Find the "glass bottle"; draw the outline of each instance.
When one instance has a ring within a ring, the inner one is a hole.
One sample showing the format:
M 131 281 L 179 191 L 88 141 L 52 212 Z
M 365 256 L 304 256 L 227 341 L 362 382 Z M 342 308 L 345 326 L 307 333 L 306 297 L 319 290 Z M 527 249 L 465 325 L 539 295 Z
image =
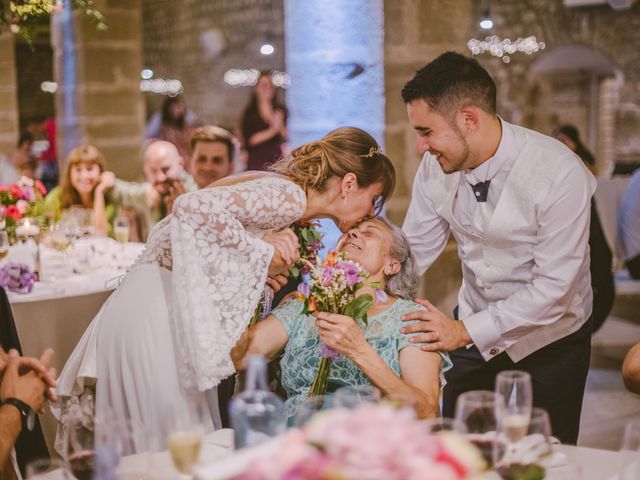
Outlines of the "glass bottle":
M 286 409 L 282 400 L 267 388 L 267 362 L 263 356 L 252 355 L 248 358 L 246 374 L 246 383 L 245 390 L 231 401 L 229 409 L 231 422 L 234 432 L 234 441 L 236 449 L 254 446 L 281 433 L 286 429 L 287 419 Z

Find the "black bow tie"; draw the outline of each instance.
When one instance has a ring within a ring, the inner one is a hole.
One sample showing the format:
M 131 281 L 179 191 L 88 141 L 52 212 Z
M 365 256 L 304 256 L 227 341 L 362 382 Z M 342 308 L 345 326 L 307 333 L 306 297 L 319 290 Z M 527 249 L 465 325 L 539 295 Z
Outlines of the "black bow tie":
M 487 202 L 488 191 L 491 180 L 487 180 L 483 182 L 479 182 L 475 184 L 470 184 L 474 193 L 475 199 L 479 202 Z

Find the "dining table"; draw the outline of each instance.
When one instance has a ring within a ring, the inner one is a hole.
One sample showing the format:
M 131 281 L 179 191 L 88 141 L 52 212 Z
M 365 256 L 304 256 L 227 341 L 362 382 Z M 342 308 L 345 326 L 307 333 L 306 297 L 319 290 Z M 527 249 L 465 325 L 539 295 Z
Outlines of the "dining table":
M 109 238 L 89 238 L 76 241 L 68 251 L 62 252 L 39 245 L 39 269 L 41 281 L 36 281 L 30 293 L 7 292 L 24 356 L 37 356 L 48 348 L 55 350 L 52 365 L 60 372 L 90 323 L 144 247 L 142 243 L 131 243 L 121 244 Z M 40 416 L 48 447 L 51 451 L 57 423 L 47 408 Z M 11 249 L 6 263 L 20 260 L 20 256 L 12 257 Z

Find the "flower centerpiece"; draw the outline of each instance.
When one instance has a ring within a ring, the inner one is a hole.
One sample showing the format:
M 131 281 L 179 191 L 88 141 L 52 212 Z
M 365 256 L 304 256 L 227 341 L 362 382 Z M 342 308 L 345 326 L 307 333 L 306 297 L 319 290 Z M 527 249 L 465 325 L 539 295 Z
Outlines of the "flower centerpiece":
M 249 464 L 247 469 L 235 480 L 270 480 L 275 479 L 302 480 L 459 480 L 477 478 L 487 467 L 479 451 L 462 437 L 455 433 L 445 431 L 432 435 L 415 417 L 411 409 L 396 409 L 384 404 L 363 404 L 354 410 L 340 409 L 319 412 L 302 430 L 292 429 L 275 440 L 277 448 L 263 449 Z
M 25 264 L 17 263 L 9 263 L 0 268 L 0 287 L 4 288 L 10 291 L 18 293 L 29 293 L 32 291 L 34 284 L 37 279 L 37 275 Z
M 293 278 L 297 278 L 301 275 L 305 275 L 309 273 L 310 265 L 315 265 L 318 253 L 324 246 L 322 241 L 323 235 L 319 230 L 319 223 L 314 221 L 306 222 L 300 221 L 295 223 L 291 227 L 292 231 L 296 234 L 299 245 L 299 252 L 300 258 L 296 263 L 289 271 L 289 275 Z M 265 287 L 261 300 L 250 321 L 249 326 L 253 326 L 265 318 L 271 312 L 271 303 L 274 294 L 270 287 Z
M 367 325 L 367 312 L 372 307 L 374 299 L 370 294 L 356 295 L 363 286 L 379 287 L 378 282 L 366 283 L 369 274 L 357 263 L 347 259 L 344 253 L 334 252 L 329 253 L 325 261 L 308 262 L 309 274 L 309 283 L 301 283 L 298 288 L 298 298 L 304 301 L 303 315 L 316 311 L 330 312 L 349 316 L 356 322 L 360 321 Z M 332 362 L 340 355 L 325 345 L 321 343 L 320 350 L 321 361 L 315 378 L 308 393 L 309 397 L 326 393 L 329 374 Z
M 16 236 L 16 228 L 19 220 L 23 218 L 32 218 L 39 219 L 42 226 L 46 226 L 49 219 L 44 203 L 44 197 L 46 194 L 46 190 L 43 184 L 38 180 L 34 181 L 26 177 L 22 177 L 19 181 L 7 186 L 0 184 L 0 224 L 4 223 L 10 242 L 14 243 Z

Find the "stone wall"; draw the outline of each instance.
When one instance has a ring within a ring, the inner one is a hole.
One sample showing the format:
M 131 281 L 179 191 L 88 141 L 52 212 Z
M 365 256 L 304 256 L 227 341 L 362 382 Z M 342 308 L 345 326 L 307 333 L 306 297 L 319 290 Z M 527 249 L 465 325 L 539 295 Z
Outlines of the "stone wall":
M 56 98 L 56 116 L 58 128 L 58 144 L 59 162 L 62 166 L 67 153 L 81 142 L 91 142 L 101 150 L 107 159 L 108 167 L 120 177 L 126 179 L 141 178 L 142 173 L 140 155 L 143 138 L 144 116 L 144 103 L 139 87 L 140 73 L 142 66 L 142 11 L 141 0 L 100 0 L 93 3 L 105 15 L 108 31 L 98 31 L 80 11 L 74 11 L 69 19 L 63 12 L 52 18 L 52 42 L 54 50 L 54 73 L 59 86 Z
M 232 87 L 224 83 L 223 76 L 225 71 L 232 68 L 246 69 L 250 68 L 284 70 L 284 29 L 282 0 L 219 0 L 213 1 L 191 0 L 143 0 L 144 22 L 144 57 L 145 67 L 152 69 L 156 77 L 178 79 L 183 83 L 185 100 L 189 108 L 195 112 L 202 121 L 218 124 L 232 129 L 236 126 L 249 98 L 251 87 Z M 271 36 L 276 50 L 271 56 L 264 56 L 259 53 L 259 46 L 267 35 Z M 146 94 L 149 114 L 160 107 L 164 97 L 157 94 Z
M 15 63 L 14 36 L 5 29 L 0 34 L 0 154 L 8 155 L 15 148 L 19 132 L 17 102 L 17 81 Z

